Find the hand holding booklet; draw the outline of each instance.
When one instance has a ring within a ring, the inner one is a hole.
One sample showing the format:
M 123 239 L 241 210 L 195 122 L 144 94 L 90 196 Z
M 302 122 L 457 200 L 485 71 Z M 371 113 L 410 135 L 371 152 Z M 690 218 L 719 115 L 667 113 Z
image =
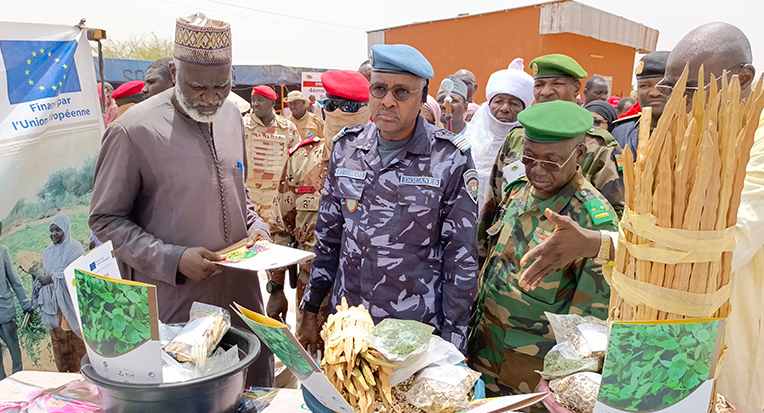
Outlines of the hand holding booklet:
M 247 246 L 248 240 L 246 239 L 218 252 L 224 259 L 216 264 L 228 267 L 241 269 L 256 272 L 285 267 L 295 264 L 303 263 L 314 258 L 315 254 L 311 252 L 279 245 L 266 241 L 259 241 L 251 246 Z

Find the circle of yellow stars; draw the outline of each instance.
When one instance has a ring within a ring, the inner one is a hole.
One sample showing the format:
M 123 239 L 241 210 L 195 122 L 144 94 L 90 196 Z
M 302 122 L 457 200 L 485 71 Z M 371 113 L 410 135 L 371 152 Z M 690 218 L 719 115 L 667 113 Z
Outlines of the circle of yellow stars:
M 44 48 L 40 48 L 31 52 L 31 57 L 26 60 L 26 65 L 32 65 L 34 59 L 39 58 L 47 59 L 52 57 L 52 52 Z M 66 71 L 60 81 L 50 86 L 50 90 L 57 91 L 62 88 L 67 76 Z M 25 69 L 25 74 L 27 78 L 27 82 L 30 86 L 34 86 L 35 82 L 30 77 L 32 73 L 30 69 Z M 46 86 L 41 84 L 37 87 L 41 91 L 45 91 Z M 58 64 L 62 61 L 59 57 L 54 58 L 54 63 Z M 64 63 L 60 65 L 64 70 L 68 70 L 68 65 Z

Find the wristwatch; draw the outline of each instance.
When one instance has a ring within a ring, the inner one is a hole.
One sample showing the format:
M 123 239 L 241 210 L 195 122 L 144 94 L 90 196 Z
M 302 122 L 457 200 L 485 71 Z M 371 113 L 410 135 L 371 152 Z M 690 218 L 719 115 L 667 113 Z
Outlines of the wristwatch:
M 270 294 L 284 290 L 283 289 L 283 284 L 279 284 L 271 280 L 269 280 L 266 285 L 266 291 Z
M 604 265 L 611 261 L 612 240 L 609 234 L 604 231 L 600 231 L 600 237 L 601 235 L 600 243 L 600 247 L 597 256 L 595 257 L 594 262 L 600 265 Z

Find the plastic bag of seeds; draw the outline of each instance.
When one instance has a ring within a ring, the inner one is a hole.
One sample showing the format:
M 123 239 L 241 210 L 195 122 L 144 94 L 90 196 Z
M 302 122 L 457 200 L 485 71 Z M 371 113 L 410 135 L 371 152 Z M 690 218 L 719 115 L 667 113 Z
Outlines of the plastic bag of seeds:
M 418 373 L 411 387 L 405 394 L 406 400 L 412 405 L 429 413 L 439 413 L 460 411 L 468 406 L 470 393 L 481 374 L 464 366 L 452 365 L 436 365 L 424 369 Z
M 543 371 L 538 372 L 545 380 L 552 380 L 571 375 L 575 373 L 587 371 L 596 372 L 600 370 L 602 366 L 601 363 L 602 359 L 596 356 L 581 356 L 577 350 L 568 342 L 563 342 L 556 345 L 548 352 L 544 358 Z

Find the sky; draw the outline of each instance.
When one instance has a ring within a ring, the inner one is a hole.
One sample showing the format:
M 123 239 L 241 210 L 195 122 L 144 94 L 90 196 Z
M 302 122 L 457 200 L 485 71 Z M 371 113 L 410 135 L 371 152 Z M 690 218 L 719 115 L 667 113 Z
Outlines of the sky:
M 7 21 L 61 24 L 76 24 L 80 18 L 86 18 L 88 26 L 106 29 L 109 38 L 121 40 L 150 33 L 169 39 L 173 39 L 175 18 L 198 11 L 230 23 L 232 28 L 234 64 L 279 64 L 305 67 L 355 69 L 366 57 L 366 31 L 408 23 L 454 17 L 462 13 L 473 14 L 521 6 L 538 2 L 529 0 L 390 0 L 374 2 L 368 1 L 302 0 L 260 1 L 250 0 L 134 0 L 117 2 L 106 0 L 35 0 L 33 8 L 24 2 L 6 2 L 0 19 Z M 740 27 L 753 41 L 754 64 L 759 63 L 764 69 L 764 26 L 761 18 L 764 7 L 760 0 L 700 0 L 696 1 L 646 0 L 641 1 L 609 0 L 578 0 L 583 3 L 626 18 L 659 30 L 658 49 L 670 49 L 683 35 L 696 26 L 713 21 L 724 21 Z M 480 47 L 480 33 L 475 33 L 475 46 Z

